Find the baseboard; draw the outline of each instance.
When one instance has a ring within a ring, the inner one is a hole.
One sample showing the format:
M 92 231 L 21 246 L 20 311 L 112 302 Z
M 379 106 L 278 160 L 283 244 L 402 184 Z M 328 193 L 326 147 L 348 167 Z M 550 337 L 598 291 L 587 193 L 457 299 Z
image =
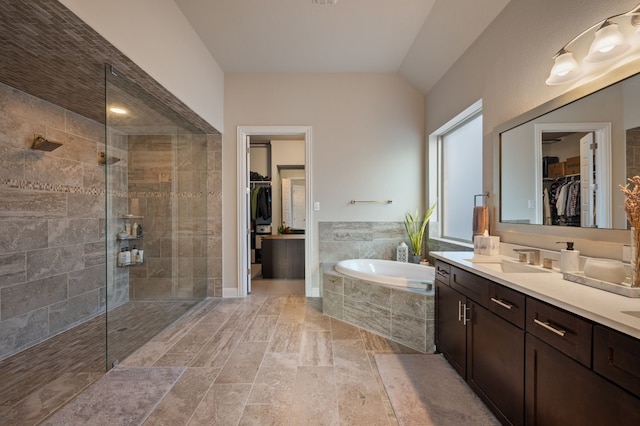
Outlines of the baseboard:
M 233 298 L 238 297 L 238 289 L 236 288 L 223 288 L 222 291 L 222 297 L 225 298 Z

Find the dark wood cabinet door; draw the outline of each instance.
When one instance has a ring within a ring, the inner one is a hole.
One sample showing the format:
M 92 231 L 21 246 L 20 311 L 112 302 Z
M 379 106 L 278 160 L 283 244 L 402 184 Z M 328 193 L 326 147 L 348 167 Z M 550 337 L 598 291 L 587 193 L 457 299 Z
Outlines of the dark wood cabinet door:
M 526 334 L 525 409 L 525 423 L 529 425 L 574 425 L 605 426 L 640 425 L 640 403 L 638 399 L 532 335 Z
M 436 298 L 437 302 L 436 309 L 437 338 L 436 345 L 437 350 L 442 353 L 448 361 L 461 376 L 466 379 L 466 328 L 462 320 L 464 306 L 466 302 L 466 298 L 455 290 L 436 280 Z
M 472 389 L 478 394 L 503 424 L 522 425 L 524 420 L 524 357 L 525 331 L 512 324 L 477 304 L 471 303 L 472 318 L 467 327 L 467 381 Z

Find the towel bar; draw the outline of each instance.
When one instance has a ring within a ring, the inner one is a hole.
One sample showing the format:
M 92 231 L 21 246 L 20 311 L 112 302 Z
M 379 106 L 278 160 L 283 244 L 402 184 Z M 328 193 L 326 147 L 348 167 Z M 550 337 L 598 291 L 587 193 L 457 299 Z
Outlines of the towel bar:
M 363 203 L 378 203 L 391 204 L 392 202 L 392 200 L 352 200 L 354 199 L 350 200 L 350 204 Z

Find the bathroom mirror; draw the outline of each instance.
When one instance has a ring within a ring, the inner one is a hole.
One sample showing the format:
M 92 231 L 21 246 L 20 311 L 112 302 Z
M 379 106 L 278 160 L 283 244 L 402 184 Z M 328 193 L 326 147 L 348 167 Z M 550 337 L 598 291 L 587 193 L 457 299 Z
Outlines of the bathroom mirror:
M 553 101 L 537 110 L 535 115 L 528 113 L 499 129 L 500 171 L 499 191 L 500 195 L 500 224 L 518 224 L 607 229 L 627 229 L 626 214 L 622 208 L 624 199 L 618 185 L 624 185 L 629 177 L 640 173 L 640 75 L 635 75 L 561 106 Z

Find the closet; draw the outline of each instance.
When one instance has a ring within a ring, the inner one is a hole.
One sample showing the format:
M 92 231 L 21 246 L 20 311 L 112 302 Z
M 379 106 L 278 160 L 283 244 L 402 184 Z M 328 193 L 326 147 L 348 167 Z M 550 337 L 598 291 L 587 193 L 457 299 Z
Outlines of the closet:
M 543 183 L 543 224 L 548 225 L 577 227 L 584 226 L 589 226 L 590 204 L 588 199 L 589 193 L 588 176 L 582 176 L 581 146 L 579 141 L 588 133 L 582 132 L 545 132 L 543 136 L 542 154 L 543 156 L 542 169 Z

